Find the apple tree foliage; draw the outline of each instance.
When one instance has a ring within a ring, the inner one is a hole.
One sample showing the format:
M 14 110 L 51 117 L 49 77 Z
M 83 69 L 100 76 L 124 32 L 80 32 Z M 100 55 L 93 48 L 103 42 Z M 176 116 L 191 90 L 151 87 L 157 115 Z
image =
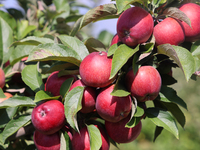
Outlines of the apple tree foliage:
M 44 100 L 59 99 L 59 96 L 55 97 L 45 91 L 45 80 L 50 73 L 59 70 L 59 76 L 70 74 L 79 75 L 79 66 L 82 60 L 90 53 L 96 51 L 107 51 L 109 56 L 113 56 L 112 67 L 110 78 L 118 75 L 115 87 L 111 94 L 115 96 L 126 96 L 130 94 L 123 85 L 124 73 L 127 69 L 126 64 L 129 59 L 133 56 L 132 66 L 135 72 L 143 64 L 151 65 L 157 68 L 161 75 L 162 79 L 162 86 L 158 97 L 152 102 L 153 106 L 149 106 L 144 110 L 136 100 L 133 100 L 131 119 L 126 126 L 131 127 L 135 126 L 145 112 L 145 118 L 150 120 L 156 125 L 154 140 L 161 134 L 163 130 L 169 130 L 178 140 L 179 136 L 178 123 L 183 129 L 186 121 L 184 114 L 180 107 L 187 109 L 187 105 L 183 100 L 170 85 L 176 84 L 177 80 L 171 76 L 167 74 L 172 68 L 180 68 L 185 76 L 186 81 L 194 79 L 199 75 L 200 61 L 200 40 L 192 43 L 185 42 L 178 46 L 166 44 L 155 46 L 155 40 L 153 36 L 148 42 L 141 44 L 134 48 L 131 48 L 120 42 L 111 46 L 107 43 L 112 39 L 112 35 L 106 32 L 102 32 L 98 39 L 91 37 L 83 28 L 97 21 L 108 19 L 118 18 L 121 13 L 132 5 L 143 7 L 156 19 L 161 19 L 167 16 L 173 17 L 184 21 L 190 25 L 190 20 L 177 8 L 181 2 L 177 0 L 117 0 L 113 3 L 106 4 L 91 8 L 75 1 L 69 0 L 53 0 L 54 8 L 45 1 L 19 1 L 26 12 L 26 16 L 16 16 L 18 10 L 15 14 L 0 11 L 0 59 L 1 65 L 6 75 L 6 86 L 0 90 L 0 96 L 5 97 L 3 93 L 6 91 L 15 95 L 0 104 L 0 148 L 4 149 L 17 147 L 29 149 L 34 149 L 34 145 L 32 140 L 33 130 L 29 130 L 31 125 L 31 114 L 32 110 L 40 101 Z M 98 129 L 89 124 L 92 118 L 97 116 L 93 114 L 87 114 L 80 116 L 81 103 L 84 87 L 77 87 L 69 92 L 69 89 L 72 83 L 72 79 L 68 79 L 62 86 L 60 91 L 65 109 L 66 118 L 69 124 L 74 130 L 79 131 L 79 123 L 84 120 L 89 131 L 91 143 L 91 150 L 97 150 L 101 147 L 101 142 Z M 67 133 L 61 132 L 61 149 L 70 149 L 70 141 Z M 84 7 L 90 10 L 82 16 L 78 10 L 79 7 Z M 16 138 L 20 138 L 20 144 L 14 145 Z M 145 58 L 139 59 L 141 54 L 148 54 Z M 29 58 L 25 61 L 21 59 L 25 57 Z M 99 118 L 99 122 L 104 122 Z M 24 133 L 21 129 L 26 129 Z M 117 146 L 117 143 L 112 143 Z M 5 64 L 9 61 L 8 65 Z

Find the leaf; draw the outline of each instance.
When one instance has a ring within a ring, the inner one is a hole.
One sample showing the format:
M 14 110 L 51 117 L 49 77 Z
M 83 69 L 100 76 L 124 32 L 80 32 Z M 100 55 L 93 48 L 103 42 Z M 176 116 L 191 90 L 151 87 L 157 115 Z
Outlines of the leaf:
M 85 15 L 78 19 L 74 25 L 72 30 L 70 34 L 70 36 L 75 36 L 78 31 L 85 26 L 90 23 L 94 21 L 96 21 L 100 19 L 101 18 L 112 15 L 116 15 L 117 11 L 115 4 L 103 4 L 105 5 L 101 5 L 94 8 L 88 11 Z
M 122 44 L 122 46 L 121 44 L 115 52 L 113 56 L 112 62 L 112 66 L 111 70 L 110 79 L 114 77 L 117 73 L 123 66 L 128 60 L 131 56 L 138 51 L 139 51 L 139 46 L 138 46 L 134 49 L 133 49 L 129 47 L 124 44 Z
M 0 104 L 0 108 L 14 107 L 25 106 L 27 107 L 34 106 L 32 107 L 36 106 L 36 105 L 31 98 L 23 96 L 14 96 L 10 98 L 5 101 L 1 102 Z
M 113 34 L 112 34 L 106 30 L 103 30 L 103 32 L 102 30 L 98 36 L 98 40 L 102 42 L 106 47 L 110 46 L 111 41 L 113 37 Z
M 35 94 L 35 98 L 34 101 L 35 103 L 40 101 L 45 100 L 59 99 L 59 96 L 55 96 L 54 98 L 54 95 L 53 97 L 51 93 L 46 91 L 41 90 L 39 91 Z
M 82 107 L 82 99 L 84 88 L 85 87 L 78 86 L 74 88 L 66 95 L 64 104 L 65 110 L 65 116 L 67 120 L 70 125 L 74 130 L 79 131 L 78 125 L 77 122 L 77 113 Z
M 74 78 L 70 78 L 65 81 L 64 82 L 61 86 L 60 91 L 60 93 L 62 96 L 64 98 L 68 92 L 74 80 Z
M 44 90 L 44 84 L 42 80 L 42 76 L 40 72 L 39 74 L 38 68 L 38 64 L 32 64 L 34 65 L 29 65 L 25 66 L 24 70 L 23 68 L 21 75 L 22 73 L 22 79 L 26 84 L 27 85 L 35 92 L 37 92 L 41 90 Z
M 200 40 L 197 41 L 192 44 L 190 52 L 191 52 L 193 56 L 198 56 L 199 59 L 200 57 Z
M 6 139 L 13 134 L 19 129 L 23 126 L 28 122 L 31 120 L 31 115 L 23 115 L 21 116 L 17 116 L 19 117 L 15 118 L 8 122 L 8 123 L 3 131 L 3 137 L 4 143 Z
M 94 38 L 90 38 L 86 40 L 85 43 L 86 46 L 90 53 L 93 52 L 98 51 L 96 52 L 101 51 L 106 51 L 106 48 L 104 44 L 98 40 Z
M 113 55 L 118 48 L 118 44 L 114 44 L 111 46 L 110 47 L 108 50 L 107 56 L 109 57 Z
M 71 148 L 71 143 L 70 138 L 67 132 L 63 131 L 65 132 L 61 132 L 60 141 L 60 150 L 70 150 Z
M 130 118 L 126 125 L 124 126 L 130 128 L 135 126 L 138 122 L 136 124 L 136 117 L 134 117 L 135 111 L 136 113 L 137 105 L 138 105 L 137 101 L 135 97 L 133 97 L 132 106 L 130 117 Z
M 78 66 L 79 66 L 81 61 L 82 61 L 80 54 L 78 53 L 74 50 L 68 47 L 61 44 L 49 43 L 45 44 L 41 44 L 36 47 L 31 51 L 27 61 L 46 61 L 51 60 L 49 61 L 55 60 L 67 62 L 69 62 Z
M 87 47 L 85 46 L 83 42 L 78 39 L 78 38 L 65 35 L 59 35 L 58 37 L 65 46 L 67 46 L 72 49 L 76 51 L 80 56 L 82 60 L 89 54 Z
M 10 28 L 14 30 L 14 29 L 16 26 L 16 21 L 13 16 L 6 12 L 2 11 L 0 11 L 0 17 L 5 20 L 10 27 Z
M 53 2 L 56 8 L 56 11 L 60 12 L 64 12 L 58 16 L 61 17 L 66 18 L 70 13 L 70 6 L 68 2 L 65 1 L 67 0 L 53 0 Z
M 154 137 L 153 141 L 155 142 L 155 141 L 159 135 L 160 135 L 164 128 L 162 127 L 156 126 L 155 133 L 154 132 Z
M 6 98 L 6 97 L 1 87 L 0 89 L 0 98 Z
M 179 134 L 178 129 L 176 123 L 174 119 L 168 111 L 165 111 L 161 109 L 157 108 L 153 107 L 155 108 L 147 108 L 145 111 L 146 117 L 147 117 L 156 125 L 160 127 L 162 127 L 170 132 L 178 139 L 179 139 Z
M 158 48 L 158 53 L 167 55 L 167 56 L 171 57 L 182 70 L 184 74 L 187 81 L 189 80 L 192 75 L 195 71 L 196 67 L 195 65 L 195 61 L 191 53 L 186 49 L 180 46 L 173 46 L 169 44 L 162 44 L 164 45 L 160 45 L 156 48 Z

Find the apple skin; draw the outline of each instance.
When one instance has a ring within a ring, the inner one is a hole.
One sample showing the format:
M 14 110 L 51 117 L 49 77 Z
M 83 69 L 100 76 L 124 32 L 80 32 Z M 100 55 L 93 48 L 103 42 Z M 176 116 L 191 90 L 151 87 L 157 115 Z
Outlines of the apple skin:
M 125 127 L 125 126 L 128 122 L 130 118 L 130 115 L 128 116 L 122 120 L 116 123 L 111 122 L 107 121 L 105 121 L 105 127 L 107 132 L 111 139 L 118 143 L 128 143 L 134 141 L 139 135 L 141 133 L 142 125 L 141 121 L 135 126 L 131 128 Z
M 110 76 L 112 63 L 112 58 L 108 58 L 107 56 L 107 52 L 102 51 L 100 52 L 93 52 L 86 56 L 82 61 L 80 65 L 79 70 L 80 76 L 82 80 L 87 86 L 96 87 L 105 87 L 111 84 L 115 79 L 116 78 L 110 79 L 109 80 Z
M 35 129 L 33 137 L 35 145 L 37 148 L 37 150 L 60 150 L 60 139 L 59 132 L 56 132 L 52 134 L 48 135 L 46 135 L 36 130 Z
M 125 83 L 128 90 L 129 91 L 131 92 L 131 95 L 135 97 L 139 102 L 144 102 L 148 100 L 154 100 L 158 95 L 159 94 L 162 83 L 160 74 L 159 73 L 154 67 L 150 66 L 141 66 L 135 75 L 134 74 L 133 70 L 129 70 L 126 75 L 125 79 Z
M 111 42 L 110 46 L 114 45 L 112 44 L 117 44 L 118 42 L 122 42 L 121 41 L 118 35 L 116 34 L 115 34 L 112 39 Z
M 199 21 L 200 15 L 200 6 L 194 3 L 187 3 L 182 5 L 178 8 L 187 15 L 191 22 L 191 27 L 186 23 L 182 21 L 181 24 L 183 25 L 185 33 L 185 41 L 192 42 L 196 41 L 200 39 L 200 19 Z
M 0 88 L 3 88 L 5 84 L 5 74 L 3 70 L 2 69 L 1 67 L 0 69 Z
M 42 133 L 47 135 L 52 134 L 60 130 L 63 126 L 65 122 L 64 106 L 60 101 L 56 100 L 51 100 L 43 102 L 40 103 L 33 109 L 31 117 L 33 125 L 34 125 L 35 129 L 36 129 Z
M 84 126 L 84 127 L 80 129 L 80 134 L 77 132 L 74 134 L 71 142 L 72 142 L 72 146 L 73 150 L 90 150 L 90 140 L 88 131 L 86 126 Z M 102 127 L 95 125 L 99 130 L 101 134 L 102 144 L 101 148 L 99 149 L 102 150 L 109 150 L 110 146 L 110 144 L 108 136 L 104 129 Z
M 75 75 L 66 75 L 59 77 L 58 76 L 59 71 L 54 71 L 56 72 L 51 73 L 47 79 L 46 83 L 45 84 L 45 91 L 47 91 L 51 93 L 52 94 L 54 95 L 52 96 L 60 96 L 60 88 L 64 82 L 65 81 L 70 78 L 74 78 L 74 82 L 77 79 Z
M 151 36 L 153 32 L 154 26 L 154 22 L 152 17 L 147 11 L 140 7 L 131 7 L 123 12 L 118 19 L 117 24 L 117 33 L 121 41 L 125 44 L 131 47 L 134 47 L 138 45 L 138 44 L 145 43 Z
M 8 99 L 13 96 L 13 95 L 7 92 L 4 92 L 4 95 L 7 97 L 3 98 L 0 98 L 0 103 Z
M 170 17 L 166 18 L 162 21 L 157 24 L 154 28 L 154 30 L 153 34 L 155 38 L 155 41 L 157 46 L 163 44 L 168 44 L 166 43 L 173 45 L 178 45 L 185 41 L 185 33 L 183 27 L 179 21 Z
M 132 100 L 130 96 L 122 97 L 112 96 L 111 93 L 112 92 L 114 88 L 114 85 L 115 84 L 111 85 L 102 89 L 102 90 L 98 95 L 96 101 L 96 110 L 99 115 L 105 120 L 112 122 L 117 122 L 121 120 L 127 116 L 131 112 L 132 104 Z
M 79 111 L 83 113 L 88 113 L 92 112 L 95 108 L 95 105 L 97 94 L 96 88 L 90 87 L 86 85 L 85 86 L 85 82 L 84 84 L 80 78 L 79 80 L 75 81 L 70 88 L 70 90 L 68 91 L 70 91 L 74 88 L 78 86 L 80 86 L 85 87 L 82 100 L 82 109 Z

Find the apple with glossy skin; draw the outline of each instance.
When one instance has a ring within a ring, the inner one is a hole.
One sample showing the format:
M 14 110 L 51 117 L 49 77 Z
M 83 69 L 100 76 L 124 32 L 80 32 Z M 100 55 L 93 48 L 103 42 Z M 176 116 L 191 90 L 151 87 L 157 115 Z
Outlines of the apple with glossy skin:
M 0 69 L 0 88 L 3 88 L 5 84 L 5 74 L 3 70 L 2 69 L 1 67 Z
M 80 76 L 82 80 L 87 86 L 96 87 L 105 87 L 111 84 L 115 79 L 116 78 L 109 79 L 110 77 L 112 62 L 112 58 L 107 57 L 107 52 L 102 51 L 100 52 L 93 52 L 86 56 L 82 61 L 80 65 L 79 70 Z
M 99 115 L 105 120 L 112 122 L 117 122 L 121 120 L 127 116 L 131 112 L 132 104 L 132 100 L 130 96 L 122 97 L 112 96 L 111 93 L 112 92 L 114 88 L 114 85 L 115 84 L 111 85 L 102 89 L 102 90 L 98 95 L 96 101 L 96 110 Z
M 71 143 L 72 141 L 72 146 L 73 150 L 90 150 L 90 139 L 88 131 L 86 126 L 80 129 L 80 133 L 77 132 L 74 134 Z M 95 125 L 99 130 L 101 134 L 102 144 L 101 148 L 99 149 L 102 150 L 109 150 L 110 144 L 108 136 L 104 129 L 102 127 Z
M 111 46 L 114 44 L 117 44 L 118 42 L 122 42 L 121 41 L 118 35 L 116 34 L 115 34 L 111 41 L 110 47 Z
M 60 101 L 56 100 L 51 100 L 43 102 L 42 102 L 35 106 L 32 112 L 32 122 L 36 130 L 37 129 L 39 131 L 44 134 L 52 134 L 60 130 L 63 126 L 65 122 L 64 106 Z
M 59 71 L 54 71 L 56 72 L 51 73 L 47 79 L 47 80 L 45 84 L 45 91 L 47 91 L 53 94 L 53 96 L 60 96 L 60 88 L 65 81 L 70 78 L 74 78 L 74 82 L 77 79 L 75 75 L 66 75 L 58 77 L 58 75 Z
M 95 88 L 85 85 L 85 82 L 84 84 L 80 78 L 79 80 L 75 81 L 70 88 L 70 90 L 68 91 L 70 91 L 74 88 L 78 86 L 80 86 L 85 87 L 82 99 L 82 109 L 79 111 L 83 113 L 88 113 L 92 112 L 95 108 L 95 105 L 97 94 L 96 88 Z
M 141 121 L 135 126 L 131 128 L 125 127 L 125 126 L 128 122 L 130 119 L 130 115 L 128 116 L 122 120 L 118 122 L 114 123 L 113 122 L 105 121 L 105 127 L 107 132 L 111 139 L 118 143 L 128 143 L 134 141 L 139 135 L 141 133 L 142 125 Z
M 42 133 L 36 130 L 35 129 L 33 137 L 35 145 L 37 148 L 37 150 L 60 150 L 60 139 L 59 132 L 55 132 L 55 133 L 48 135 Z
M 154 26 L 154 22 L 152 16 L 147 11 L 140 7 L 131 7 L 123 12 L 118 19 L 117 24 L 117 33 L 121 41 L 125 44 L 131 47 L 134 47 L 138 45 L 138 44 L 145 43 L 151 36 L 153 32 Z
M 13 95 L 7 92 L 6 92 L 3 94 L 7 97 L 3 98 L 0 98 L 0 103 L 8 99 L 13 96 Z
M 181 5 L 179 8 L 181 11 L 185 13 L 190 20 L 191 22 L 191 27 L 186 23 L 182 21 L 181 23 L 183 26 L 185 33 L 185 41 L 192 42 L 196 41 L 200 39 L 200 19 L 199 21 L 200 15 L 200 6 L 194 3 L 188 3 Z
M 162 21 L 157 24 L 154 28 L 154 30 L 153 34 L 155 38 L 155 41 L 157 46 L 163 44 L 168 44 L 166 43 L 173 45 L 178 45 L 185 41 L 185 33 L 183 27 L 179 21 L 173 18 L 169 17 L 167 18 L 166 18 Z
M 154 100 L 158 95 L 159 94 L 162 83 L 160 74 L 159 73 L 154 67 L 150 66 L 141 66 L 136 73 L 135 75 L 133 71 L 134 70 L 129 70 L 125 78 L 125 83 L 128 90 L 129 91 L 131 92 L 131 95 L 135 97 L 139 102 L 143 102 L 149 100 Z

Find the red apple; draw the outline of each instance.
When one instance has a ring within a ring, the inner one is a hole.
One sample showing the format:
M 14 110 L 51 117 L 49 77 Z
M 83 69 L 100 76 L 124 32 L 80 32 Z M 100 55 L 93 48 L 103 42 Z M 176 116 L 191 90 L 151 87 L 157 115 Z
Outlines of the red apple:
M 131 92 L 131 95 L 135 97 L 138 101 L 143 102 L 149 100 L 154 100 L 158 95 L 160 91 L 161 85 L 161 77 L 159 73 L 154 67 L 150 66 L 143 66 L 139 68 L 136 74 L 134 74 L 133 70 L 128 71 L 127 75 L 126 73 L 125 81 L 127 89 Z
M 121 120 L 126 117 L 130 113 L 132 106 L 132 100 L 130 96 L 122 97 L 112 96 L 111 93 L 113 91 L 114 87 L 114 85 L 109 85 L 111 86 L 106 87 L 103 89 L 102 90 L 97 97 L 96 102 L 96 110 L 99 115 L 105 120 L 112 122 L 117 122 Z
M 110 46 L 114 44 L 118 44 L 116 43 L 121 42 L 121 40 L 120 40 L 118 35 L 116 34 L 115 34 L 112 40 L 111 41 L 111 42 Z
M 13 95 L 7 92 L 6 92 L 3 94 L 7 97 L 3 98 L 0 98 L 0 103 L 4 101 L 13 96 Z
M 178 45 L 185 41 L 185 35 L 183 27 L 179 21 L 173 18 L 169 17 L 167 18 L 166 18 L 155 26 L 154 29 L 153 35 L 154 35 L 156 43 L 156 45 L 167 44 L 167 43 L 173 45 Z
M 56 72 L 51 73 L 49 77 L 48 77 L 46 82 L 45 85 L 45 90 L 52 93 L 54 97 L 55 96 L 60 96 L 60 88 L 64 82 L 65 81 L 70 78 L 74 78 L 74 82 L 76 80 L 76 76 L 74 75 L 66 75 L 59 77 L 58 76 L 59 71 L 54 71 Z
M 80 76 L 82 80 L 87 86 L 98 87 L 104 87 L 109 85 L 113 82 L 115 78 L 111 79 L 109 79 L 110 77 L 112 62 L 112 58 L 108 58 L 107 56 L 107 52 L 102 51 L 100 52 L 93 52 L 86 56 L 82 61 L 80 65 L 79 70 Z
M 35 106 L 32 112 L 32 122 L 34 126 L 36 129 L 44 134 L 52 134 L 60 130 L 63 126 L 65 122 L 64 106 L 60 101 L 56 100 L 50 100 L 48 101 L 43 102 L 39 103 L 36 107 Z
M 131 7 L 123 12 L 120 16 L 117 22 L 117 33 L 121 41 L 127 45 L 133 47 L 139 45 L 137 44 L 145 43 L 151 36 L 153 32 L 154 24 L 153 18 L 152 17 L 147 11 L 140 7 Z
M 88 131 L 86 126 L 80 129 L 80 133 L 76 132 L 73 136 L 72 141 L 72 146 L 73 150 L 90 150 L 90 139 Z M 110 145 L 108 136 L 106 132 L 99 126 L 97 126 L 101 134 L 102 144 L 101 148 L 99 149 L 102 150 L 109 150 Z
M 105 121 L 105 127 L 107 132 L 111 139 L 118 143 L 128 143 L 133 141 L 138 137 L 140 133 L 142 128 L 142 124 L 141 121 L 135 126 L 131 128 L 125 127 L 125 126 L 128 122 L 130 118 L 130 115 L 128 116 L 122 120 L 116 123 L 111 122 L 107 121 Z
M 200 15 L 200 6 L 194 3 L 188 3 L 181 5 L 179 9 L 187 15 L 191 22 L 191 27 L 186 23 L 182 21 L 183 22 L 181 22 L 184 28 L 185 32 L 185 40 L 191 42 L 198 41 L 196 40 L 200 39 L 200 19 L 199 21 Z
M 0 88 L 3 88 L 5 84 L 5 74 L 3 70 L 2 69 L 1 67 L 0 69 Z
M 70 90 L 71 90 L 76 87 L 79 86 L 85 87 L 82 99 L 82 109 L 80 111 L 83 113 L 88 113 L 92 112 L 95 108 L 95 103 L 97 95 L 97 92 L 95 88 L 87 86 L 83 83 L 81 79 L 80 79 L 76 81 L 75 81 L 70 88 Z
M 37 148 L 37 150 L 60 150 L 60 139 L 59 132 L 56 132 L 52 134 L 48 135 L 46 135 L 36 130 L 35 130 L 33 138 L 34 140 L 35 145 Z

